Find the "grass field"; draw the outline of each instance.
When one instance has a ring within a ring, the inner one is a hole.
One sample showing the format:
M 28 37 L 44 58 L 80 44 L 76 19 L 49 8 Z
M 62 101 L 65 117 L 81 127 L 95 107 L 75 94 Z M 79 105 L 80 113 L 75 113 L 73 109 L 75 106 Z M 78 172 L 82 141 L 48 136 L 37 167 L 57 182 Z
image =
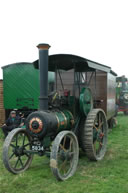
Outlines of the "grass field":
M 25 172 L 19 175 L 14 175 L 8 172 L 4 167 L 2 161 L 2 150 L 3 140 L 0 132 L 0 187 L 0 193 L 128 193 L 128 116 L 123 116 L 123 114 L 120 114 L 117 119 L 118 119 L 118 126 L 111 131 L 108 137 L 108 148 L 104 160 L 97 162 L 90 162 L 85 156 L 81 155 L 79 161 L 78 169 L 74 176 L 66 181 L 62 182 L 57 182 L 51 172 L 49 165 L 49 158 L 35 156 L 32 163 L 31 167 Z

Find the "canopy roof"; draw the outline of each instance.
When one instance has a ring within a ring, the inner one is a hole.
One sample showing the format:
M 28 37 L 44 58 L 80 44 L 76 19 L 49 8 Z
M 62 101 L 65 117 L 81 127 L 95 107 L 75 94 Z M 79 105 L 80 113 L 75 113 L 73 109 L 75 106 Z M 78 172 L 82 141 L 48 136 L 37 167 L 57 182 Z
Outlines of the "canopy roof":
M 55 72 L 56 70 L 56 68 L 62 70 L 66 70 L 74 69 L 74 67 L 76 71 L 79 72 L 93 71 L 98 70 L 106 72 L 109 72 L 114 75 L 117 76 L 117 74 L 111 70 L 111 67 L 103 65 L 98 63 L 79 56 L 66 54 L 58 54 L 54 55 L 50 55 L 49 58 L 49 65 L 48 70 L 51 71 Z M 5 68 L 12 67 L 14 65 L 28 64 L 33 65 L 37 70 L 39 67 L 38 60 L 35 61 L 31 63 L 25 62 L 21 62 L 8 65 L 2 67 L 3 69 Z
M 122 82 L 123 79 L 126 83 L 128 80 L 128 78 L 124 77 L 126 76 L 120 76 L 122 77 L 117 77 L 116 80 L 116 82 Z
M 85 58 L 80 57 L 75 55 L 63 54 L 58 54 L 56 55 L 50 55 L 49 58 L 49 68 L 48 66 L 49 71 L 54 71 L 57 69 L 55 68 L 62 70 L 67 70 L 65 71 L 72 69 L 74 69 L 75 68 L 77 72 L 82 72 L 89 71 L 100 70 L 105 72 L 109 72 L 113 73 L 113 71 L 111 71 L 111 67 L 103 65 L 87 59 Z M 33 61 L 34 67 L 38 69 L 39 67 L 38 61 L 37 59 L 34 63 Z

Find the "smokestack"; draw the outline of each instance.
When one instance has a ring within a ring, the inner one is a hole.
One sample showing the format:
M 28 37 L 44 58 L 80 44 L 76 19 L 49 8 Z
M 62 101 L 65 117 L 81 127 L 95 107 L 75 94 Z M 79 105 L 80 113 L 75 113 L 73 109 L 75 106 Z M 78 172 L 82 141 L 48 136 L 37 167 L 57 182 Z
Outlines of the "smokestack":
M 123 91 L 126 90 L 126 80 L 125 76 L 122 76 L 122 89 Z
M 48 110 L 48 51 L 50 47 L 50 45 L 46 44 L 40 44 L 37 46 L 39 50 L 39 62 L 40 78 L 40 90 L 39 105 L 39 110 Z

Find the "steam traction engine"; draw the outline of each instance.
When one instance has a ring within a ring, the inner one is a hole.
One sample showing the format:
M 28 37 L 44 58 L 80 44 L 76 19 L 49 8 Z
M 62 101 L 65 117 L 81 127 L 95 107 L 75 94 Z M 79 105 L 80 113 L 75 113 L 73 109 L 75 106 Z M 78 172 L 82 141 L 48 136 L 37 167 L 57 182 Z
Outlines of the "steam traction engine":
M 121 112 L 120 111 L 124 112 L 125 115 L 128 115 L 128 79 L 124 76 L 120 76 L 122 77 L 117 77 L 116 82 L 117 82 L 116 93 L 116 108 L 117 112 Z
M 38 45 L 39 51 L 39 61 L 34 62 L 35 68 L 40 68 L 40 85 L 39 110 L 30 114 L 26 121 L 26 129 L 20 128 L 15 129 L 9 134 L 5 140 L 3 150 L 3 161 L 6 168 L 12 173 L 17 174 L 26 170 L 30 165 L 34 154 L 38 154 L 39 156 L 50 155 L 50 167 L 57 180 L 65 180 L 72 176 L 75 172 L 77 167 L 79 156 L 79 146 L 85 153 L 89 159 L 97 161 L 102 159 L 104 156 L 106 151 L 107 137 L 107 121 L 111 119 L 114 114 L 112 107 L 115 106 L 115 101 L 109 106 L 107 102 L 107 93 L 111 97 L 113 97 L 112 88 L 110 93 L 106 92 L 108 84 L 108 77 L 115 77 L 111 72 L 111 68 L 74 55 L 61 54 L 48 56 L 49 45 L 45 44 Z M 55 72 L 56 76 L 55 91 L 51 93 L 48 93 L 48 70 Z M 112 82 L 110 84 L 112 87 Z M 109 101 L 111 101 L 110 97 Z

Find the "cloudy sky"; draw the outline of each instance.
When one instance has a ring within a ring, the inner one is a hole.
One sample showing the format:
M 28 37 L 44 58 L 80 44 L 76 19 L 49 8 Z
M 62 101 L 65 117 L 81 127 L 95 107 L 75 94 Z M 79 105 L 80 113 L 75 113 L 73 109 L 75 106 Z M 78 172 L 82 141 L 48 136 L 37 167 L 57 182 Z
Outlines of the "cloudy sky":
M 124 74 L 128 77 L 128 5 L 128 0 L 0 0 L 0 66 L 2 66 L 17 62 L 32 62 L 38 58 L 38 51 L 36 47 L 37 43 L 48 43 L 51 45 L 50 54 L 59 53 L 67 53 L 79 55 L 98 62 L 112 67 L 112 69 L 120 75 Z M 0 70 L 0 78 L 2 78 L 2 70 Z

